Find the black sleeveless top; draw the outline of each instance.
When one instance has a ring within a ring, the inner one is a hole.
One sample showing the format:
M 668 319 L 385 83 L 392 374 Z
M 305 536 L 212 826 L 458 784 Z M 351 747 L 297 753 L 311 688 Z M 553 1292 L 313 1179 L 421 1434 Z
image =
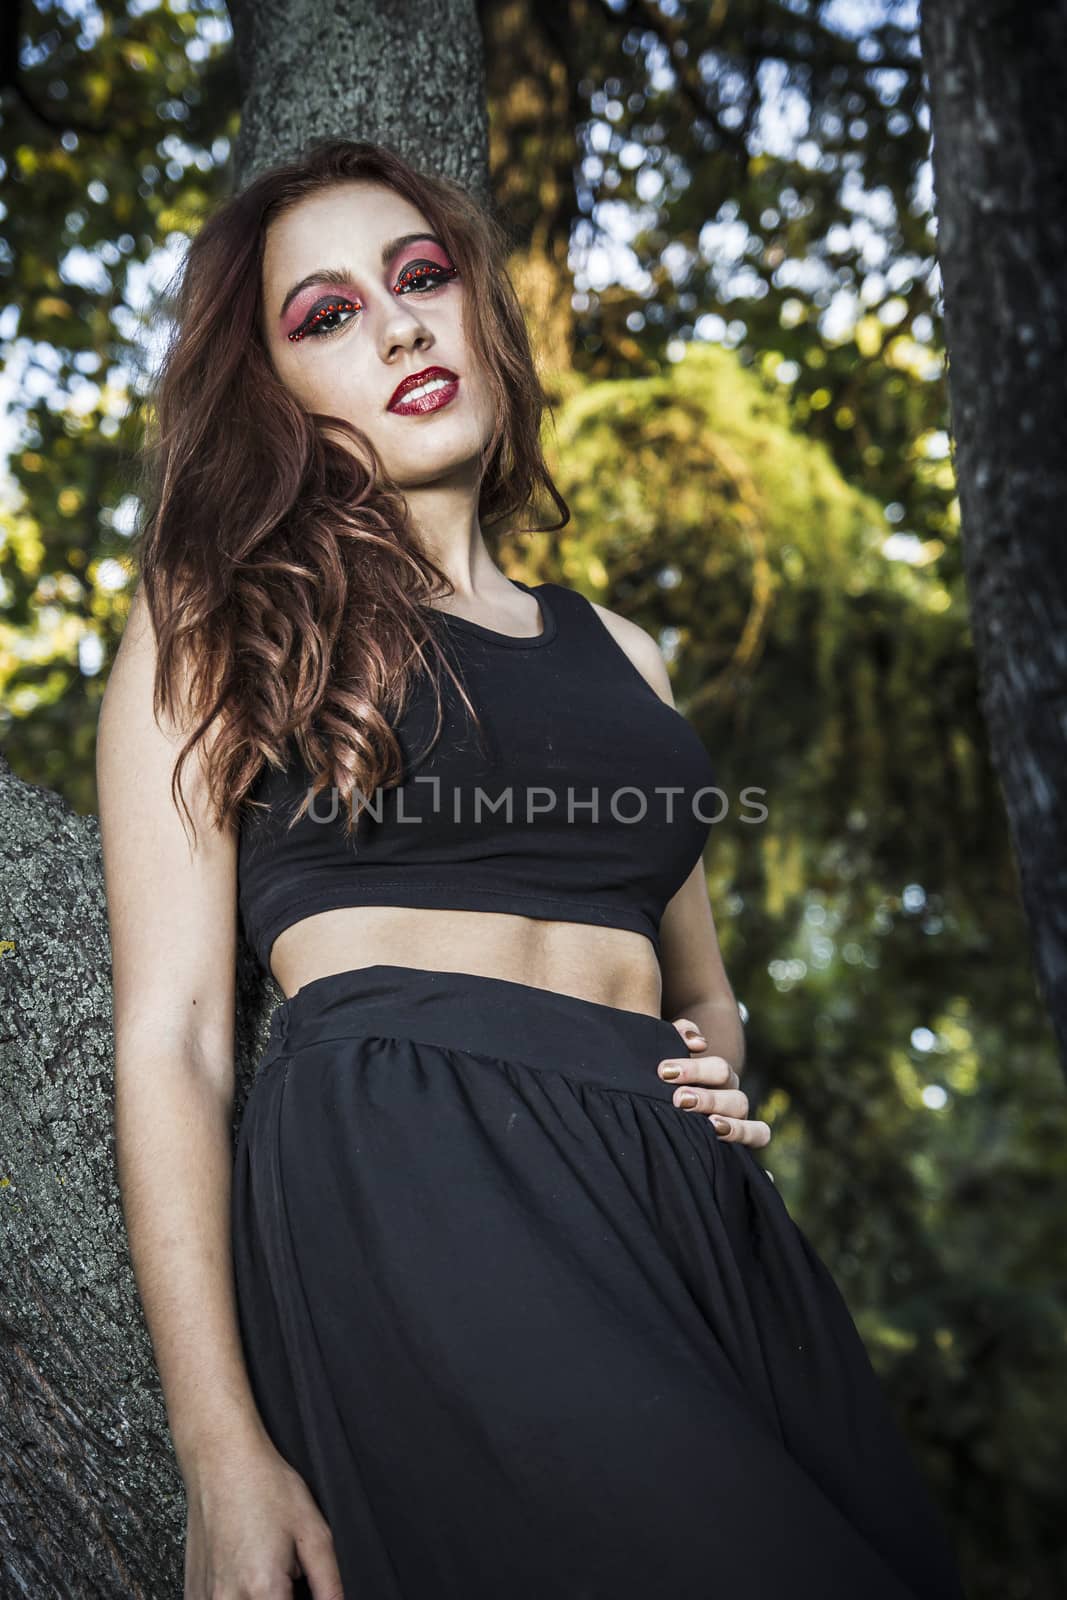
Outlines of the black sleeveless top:
M 250 794 L 270 809 L 247 811 L 238 844 L 238 905 L 246 938 L 267 972 L 274 941 L 284 929 L 314 914 L 341 907 L 383 905 L 506 912 L 538 918 L 634 930 L 646 936 L 659 956 L 659 925 L 664 910 L 702 855 L 715 811 L 715 770 L 697 733 L 682 714 L 664 702 L 626 655 L 584 595 L 553 583 L 515 584 L 538 598 L 543 624 L 539 635 L 516 638 L 442 611 L 443 642 L 481 720 L 477 728 L 446 673 L 442 675 L 443 728 L 430 753 L 420 760 L 433 735 L 435 702 L 429 678 L 422 678 L 395 730 L 404 758 L 404 782 L 371 795 L 352 839 L 345 839 L 346 812 L 337 787 L 324 789 L 299 822 L 285 831 L 313 781 L 295 750 L 284 773 L 265 766 Z

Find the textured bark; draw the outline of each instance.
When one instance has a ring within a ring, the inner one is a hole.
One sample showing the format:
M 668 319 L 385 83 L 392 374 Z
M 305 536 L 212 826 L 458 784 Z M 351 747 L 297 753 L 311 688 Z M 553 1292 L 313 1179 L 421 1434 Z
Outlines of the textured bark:
M 185 1505 L 147 1329 L 133 1278 L 118 1190 L 113 1139 L 113 1053 L 110 953 L 97 817 L 77 815 L 57 794 L 21 782 L 0 756 L 0 901 L 1 1127 L 0 1186 L 4 1263 L 0 1320 L 3 1402 L 0 1412 L 0 1592 L 5 1597 L 142 1597 L 157 1600 L 180 1596 Z M 278 990 L 263 979 L 242 942 L 237 978 L 235 1133 Z
M 97 818 L 75 814 L 57 794 L 21 782 L 0 757 L 0 1040 L 0 1193 L 5 1269 L 0 1287 L 0 1356 L 4 1397 L 0 1417 L 0 1595 L 56 1600 L 181 1600 L 186 1505 L 146 1325 L 131 1268 L 114 1161 L 110 950 Z M 241 0 L 232 5 L 244 101 L 236 168 L 238 184 L 321 134 L 383 139 L 420 164 L 448 173 L 484 198 L 487 192 L 487 126 L 478 25 L 468 0 L 410 0 L 401 8 Z M 235 1039 L 237 1127 L 278 989 L 258 971 L 239 934 Z
M 1067 495 L 1067 280 L 1063 268 L 1067 245 L 1067 3 L 1055 0 L 1019 5 L 1007 0 L 924 0 L 921 27 L 932 109 L 933 152 L 951 408 L 963 528 L 963 549 L 984 712 L 1010 821 L 1037 974 L 1067 1068 L 1067 706 L 1067 562 L 1062 539 Z
M 481 37 L 472 0 L 405 0 L 404 5 L 325 3 L 321 0 L 229 0 L 241 92 L 241 127 L 234 158 L 236 187 L 242 188 L 261 170 L 299 151 L 308 141 L 329 136 L 376 139 L 386 143 L 411 160 L 456 179 L 485 202 L 488 198 L 488 125 Z

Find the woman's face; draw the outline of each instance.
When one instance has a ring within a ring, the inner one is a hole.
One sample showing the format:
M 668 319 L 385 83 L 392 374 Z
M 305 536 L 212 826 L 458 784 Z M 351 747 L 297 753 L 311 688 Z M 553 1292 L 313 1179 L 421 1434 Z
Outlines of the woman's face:
M 306 198 L 271 223 L 266 237 L 263 267 L 263 332 L 275 369 L 285 385 L 307 412 L 335 415 L 352 422 L 370 438 L 390 478 L 402 489 L 471 476 L 462 469 L 475 465 L 493 424 L 493 401 L 467 347 L 463 324 L 464 299 L 469 291 L 420 211 L 392 189 L 374 182 L 348 181 Z M 449 380 L 433 394 L 395 396 L 403 379 L 439 367 Z

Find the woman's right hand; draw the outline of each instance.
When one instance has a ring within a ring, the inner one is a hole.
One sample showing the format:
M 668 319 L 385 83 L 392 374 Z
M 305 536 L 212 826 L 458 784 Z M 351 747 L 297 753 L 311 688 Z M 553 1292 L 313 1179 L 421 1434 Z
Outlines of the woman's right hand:
M 291 1600 L 293 1581 L 305 1575 L 313 1600 L 345 1600 L 330 1530 L 304 1480 L 267 1440 L 250 1448 L 246 1443 L 213 1455 L 186 1481 L 187 1507 L 184 1600 Z

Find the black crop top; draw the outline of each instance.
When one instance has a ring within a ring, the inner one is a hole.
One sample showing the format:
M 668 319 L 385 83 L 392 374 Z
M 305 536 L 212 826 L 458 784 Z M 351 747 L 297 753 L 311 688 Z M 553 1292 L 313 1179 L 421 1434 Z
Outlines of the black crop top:
M 715 809 L 715 772 L 701 739 L 683 714 L 665 703 L 629 659 L 584 595 L 556 584 L 517 585 L 539 599 L 542 632 L 518 639 L 445 612 L 442 640 L 482 722 L 477 729 L 447 674 L 440 675 L 444 722 L 438 741 L 419 763 L 433 735 L 435 699 L 425 675 L 394 729 L 404 758 L 404 782 L 369 797 L 354 837 L 345 838 L 345 804 L 335 787 L 322 790 L 300 822 L 285 830 L 313 781 L 294 748 L 285 772 L 265 765 L 250 794 L 270 810 L 248 810 L 239 832 L 238 901 L 245 936 L 266 972 L 274 941 L 284 929 L 314 914 L 341 907 L 384 905 L 507 912 L 537 918 L 635 930 L 648 938 L 659 955 L 659 924 L 666 906 L 702 855 Z

